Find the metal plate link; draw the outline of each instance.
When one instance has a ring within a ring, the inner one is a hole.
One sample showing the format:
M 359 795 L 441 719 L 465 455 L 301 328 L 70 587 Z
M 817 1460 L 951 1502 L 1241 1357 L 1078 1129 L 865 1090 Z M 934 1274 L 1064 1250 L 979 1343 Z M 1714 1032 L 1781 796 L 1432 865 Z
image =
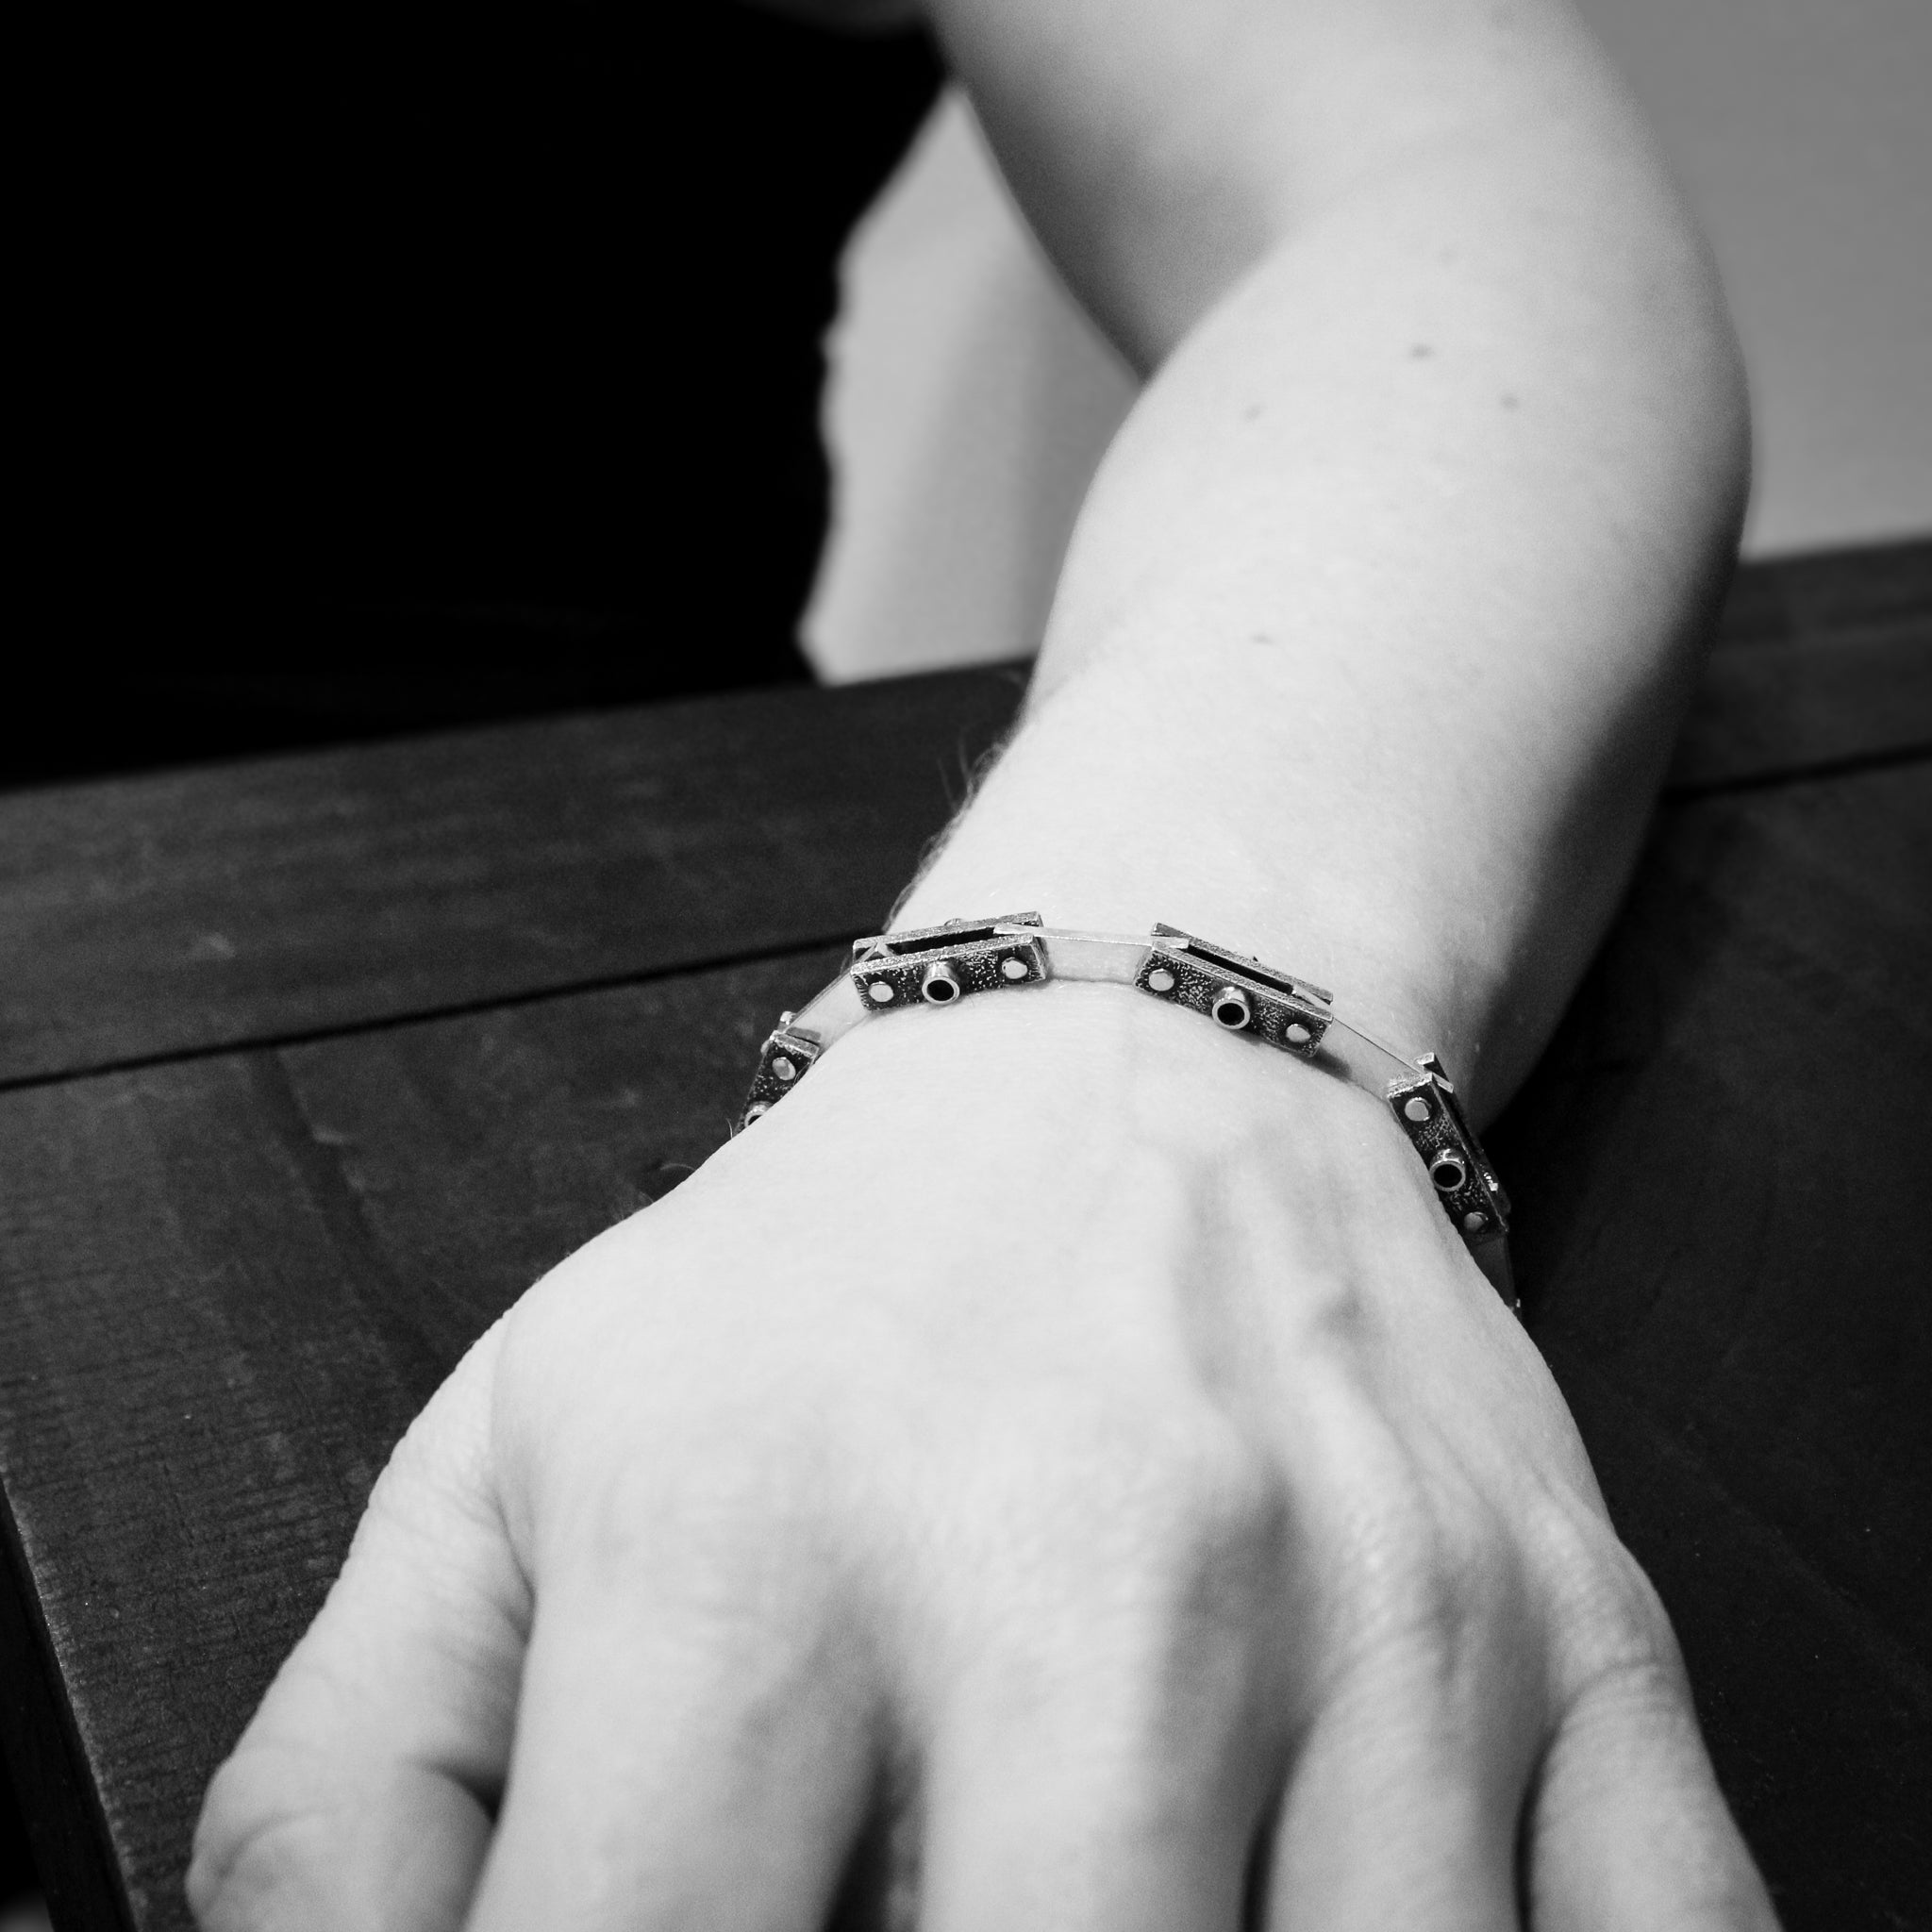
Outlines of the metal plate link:
M 789 1014 L 764 1041 L 754 1080 L 739 1123 L 740 1131 L 763 1115 L 805 1076 L 824 1050 L 823 1043 L 809 1031 L 791 1026 Z
M 1391 1083 L 1386 1096 L 1391 1111 L 1425 1166 L 1443 1208 L 1464 1241 L 1474 1247 L 1507 1234 L 1509 1201 L 1476 1137 L 1469 1125 L 1455 1091 L 1433 1053 L 1420 1057 L 1416 1080 Z
M 1164 924 L 1157 924 L 1134 983 L 1142 992 L 1197 1010 L 1230 1031 L 1250 1034 L 1271 1045 L 1307 1059 L 1315 1058 L 1332 1017 L 1327 992 L 1244 956 Z
M 1006 928 L 1041 927 L 1041 915 L 1030 911 L 985 921 L 951 921 L 941 926 L 872 937 L 854 942 L 851 979 L 861 999 L 874 1010 L 894 1010 L 921 1004 L 945 1006 L 974 993 L 1034 987 L 1050 977 L 1050 963 L 1042 939 Z

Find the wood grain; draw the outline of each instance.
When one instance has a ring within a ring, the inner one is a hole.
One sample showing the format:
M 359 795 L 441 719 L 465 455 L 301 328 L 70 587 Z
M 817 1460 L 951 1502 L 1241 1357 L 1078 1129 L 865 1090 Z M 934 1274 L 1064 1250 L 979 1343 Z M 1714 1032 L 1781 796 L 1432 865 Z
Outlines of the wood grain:
M 1536 1330 L 1578 1413 L 1621 1525 L 1674 1607 L 1724 1783 L 1796 1931 L 1901 1924 L 1912 1899 L 1931 1656 L 1914 1485 L 1932 1466 L 1923 1395 L 1931 1357 L 1910 1117 L 1932 1084 L 1932 1047 L 1917 986 L 1932 945 L 1919 872 L 1932 824 L 1932 770 L 1921 768 L 1682 804 L 1659 826 L 1624 920 L 1494 1147 L 1523 1205 L 1519 1252 Z M 23 1090 L 0 1098 L 0 1144 L 14 1183 L 0 1265 L 0 1465 L 138 1925 L 184 1927 L 178 1879 L 200 1788 L 326 1586 L 381 1457 L 459 1349 L 552 1258 L 675 1180 L 717 1143 L 767 1017 L 831 967 L 821 954 L 316 1041 Z
M 758 1034 L 833 965 L 819 942 L 875 919 L 1017 694 L 1012 679 L 984 674 L 793 698 L 735 700 L 13 799 L 0 809 L 0 925 L 13 960 L 0 1108 L 0 1472 L 8 1506 L 0 1650 L 9 1761 L 33 1773 L 36 1844 L 73 1924 L 185 1928 L 180 1879 L 199 1791 L 334 1574 L 374 1474 L 410 1416 L 471 1338 L 552 1259 L 675 1181 L 722 1140 Z M 1924 1844 L 1932 1695 L 1932 1589 L 1923 1538 L 1932 1470 L 1932 1298 L 1922 1227 L 1924 1105 L 1932 1088 L 1932 760 L 1907 761 L 1927 659 L 1932 545 L 1843 570 L 1831 558 L 1749 574 L 1623 917 L 1492 1148 L 1519 1202 L 1518 1257 L 1534 1329 L 1579 1418 L 1620 1526 L 1673 1607 L 1724 1783 L 1797 1932 L 1896 1932 L 1932 1893 Z
M 1667 793 L 1710 791 L 1890 761 L 1932 751 L 1932 541 L 1824 555 L 1740 570 L 1667 780 Z
M 616 712 L 0 798 L 0 1084 L 295 1038 L 741 958 L 854 936 L 878 921 L 964 791 L 968 771 L 1010 722 L 1024 679 L 1010 667 L 822 691 L 783 691 Z M 1932 747 L 1932 543 L 1757 566 L 1741 573 L 1671 776 L 1679 793 L 1857 765 Z
M 0 1080 L 39 1078 L 541 994 L 854 937 L 886 916 L 924 846 L 964 797 L 972 767 L 1007 725 L 1023 686 L 1014 671 L 981 671 L 819 691 L 777 690 L 0 797 Z
M 1492 1135 L 1491 1146 L 1520 1205 L 1516 1259 L 1532 1299 L 1531 1326 L 1578 1419 L 1618 1524 L 1672 1608 L 1725 1790 L 1777 1891 L 1788 1928 L 1908 1925 L 1932 1890 L 1924 1819 L 1932 1809 L 1932 1574 L 1923 1527 L 1932 1497 L 1932 1278 L 1925 1256 L 1924 1105 L 1932 1089 L 1932 1023 L 1923 991 L 1932 942 L 1932 764 L 1699 801 L 1666 812 L 1621 920 L 1533 1079 Z

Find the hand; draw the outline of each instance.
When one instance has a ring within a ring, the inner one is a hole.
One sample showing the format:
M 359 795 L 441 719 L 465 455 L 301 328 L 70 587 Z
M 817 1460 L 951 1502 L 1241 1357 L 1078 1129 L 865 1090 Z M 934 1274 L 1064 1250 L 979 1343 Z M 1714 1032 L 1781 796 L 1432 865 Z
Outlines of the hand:
M 1572 1424 L 1534 1348 L 1460 1250 L 1401 1134 L 1373 1101 L 1322 1074 L 1108 989 L 1059 988 L 861 1029 L 778 1109 L 660 1203 L 581 1250 L 481 1341 L 397 1449 L 334 1591 L 208 1796 L 189 1890 L 205 1927 L 813 1929 L 833 1911 L 936 1931 L 1236 1932 L 1245 1908 L 1265 1927 L 1650 1932 L 1774 1923 L 1705 1759 L 1664 1613 L 1608 1524 Z

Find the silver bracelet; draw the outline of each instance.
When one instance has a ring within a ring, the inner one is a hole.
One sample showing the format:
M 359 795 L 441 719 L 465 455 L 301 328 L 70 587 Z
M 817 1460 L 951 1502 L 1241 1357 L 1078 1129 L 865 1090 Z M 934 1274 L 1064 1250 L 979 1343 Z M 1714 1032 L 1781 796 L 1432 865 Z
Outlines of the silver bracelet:
M 852 964 L 801 1010 L 784 1013 L 765 1042 L 739 1131 L 762 1116 L 800 1081 L 828 1047 L 866 1018 L 916 1004 L 947 1006 L 974 993 L 1023 990 L 1054 979 L 1124 985 L 1204 1014 L 1224 1028 L 1328 1069 L 1385 1102 L 1423 1160 L 1442 1207 L 1486 1276 L 1512 1307 L 1516 1307 L 1507 1241 L 1509 1203 L 1435 1054 L 1405 1057 L 1335 1015 L 1331 994 L 1298 977 L 1162 924 L 1145 938 L 1046 928 L 1037 912 L 864 938 L 854 943 Z

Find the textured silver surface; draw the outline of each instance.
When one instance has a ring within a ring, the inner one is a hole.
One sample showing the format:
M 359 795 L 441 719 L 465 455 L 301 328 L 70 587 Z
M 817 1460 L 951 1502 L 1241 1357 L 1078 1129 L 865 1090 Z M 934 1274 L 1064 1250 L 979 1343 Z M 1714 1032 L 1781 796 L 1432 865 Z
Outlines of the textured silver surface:
M 1133 983 L 1150 996 L 1192 1008 L 1212 1020 L 1216 997 L 1229 987 L 1245 995 L 1251 1011 L 1244 1025 L 1226 1029 L 1245 1033 L 1304 1059 L 1314 1059 L 1332 1020 L 1324 993 L 1255 959 L 1158 924 Z
M 1415 1078 L 1406 1083 L 1391 1083 L 1387 1096 L 1392 1114 L 1434 1178 L 1433 1163 L 1443 1150 L 1455 1154 L 1463 1165 L 1462 1184 L 1447 1191 L 1438 1188 L 1439 1198 L 1460 1237 L 1473 1248 L 1507 1235 L 1508 1201 L 1480 1143 L 1468 1124 L 1454 1090 L 1432 1055 L 1422 1057 Z
M 758 1068 L 738 1124 L 741 1130 L 758 1118 L 805 1077 L 824 1049 L 821 1041 L 811 1033 L 798 1027 L 795 1022 L 776 1027 L 762 1045 Z
M 958 984 L 958 999 L 981 992 L 1016 991 L 1046 981 L 1051 972 L 1036 912 L 980 922 L 955 921 L 939 927 L 878 936 L 855 942 L 851 979 L 862 998 L 872 1006 L 888 1009 L 924 1003 L 926 985 L 938 968 Z

